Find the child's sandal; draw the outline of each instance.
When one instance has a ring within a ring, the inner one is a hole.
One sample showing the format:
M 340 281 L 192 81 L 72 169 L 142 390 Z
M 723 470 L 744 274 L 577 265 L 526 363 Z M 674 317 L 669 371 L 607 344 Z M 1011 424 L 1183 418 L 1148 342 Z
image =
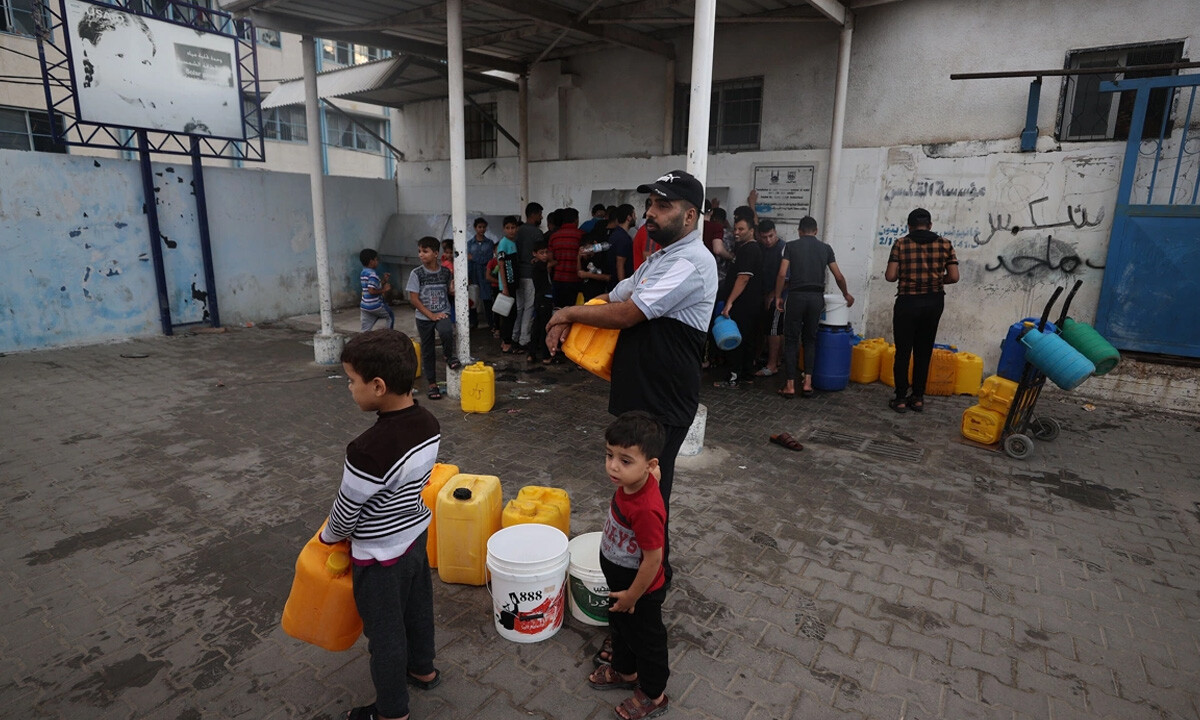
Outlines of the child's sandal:
M 625 680 L 609 663 L 597 667 L 589 676 L 588 681 L 590 686 L 595 689 L 600 690 L 633 689 L 637 687 L 637 680 Z
M 435 384 L 436 385 L 431 385 L 427 393 L 427 397 L 432 400 L 438 400 L 442 399 L 442 394 L 439 386 Z
M 651 698 L 638 688 L 632 697 L 625 700 L 614 709 L 616 716 L 621 720 L 642 720 L 657 717 L 667 712 L 669 708 L 669 698 L 664 694 L 662 704 L 655 704 Z

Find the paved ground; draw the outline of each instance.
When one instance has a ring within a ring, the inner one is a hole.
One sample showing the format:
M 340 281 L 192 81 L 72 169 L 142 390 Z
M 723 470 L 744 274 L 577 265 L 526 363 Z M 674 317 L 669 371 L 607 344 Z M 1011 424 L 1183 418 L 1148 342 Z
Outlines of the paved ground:
M 925 414 L 898 416 L 885 409 L 886 389 L 876 384 L 785 402 L 763 382 L 749 389 L 703 391 L 710 411 L 705 452 L 680 464 L 672 524 L 677 583 L 667 602 L 672 670 L 670 717 L 723 719 L 1200 718 L 1200 557 L 1199 418 L 1100 406 L 1088 412 L 1075 397 L 1046 393 L 1039 408 L 1065 424 L 1062 436 L 1022 462 L 958 443 L 957 422 L 968 398 L 932 399 Z M 339 372 L 312 364 L 311 332 L 279 325 L 0 357 L 3 555 L 0 559 L 0 700 L 5 718 L 331 718 L 371 698 L 364 643 L 337 655 L 295 642 L 278 628 L 296 554 L 327 511 L 337 487 L 344 444 L 371 421 L 352 404 Z M 606 384 L 566 365 L 526 372 L 524 359 L 481 353 L 497 365 L 497 408 L 489 415 L 463 415 L 451 399 L 429 404 L 444 427 L 443 460 L 502 477 L 507 498 L 528 483 L 560 485 L 573 496 L 573 533 L 598 530 L 608 488 L 601 471 Z M 584 680 L 600 631 L 569 624 L 551 641 L 521 646 L 499 639 L 492 626 L 485 589 L 435 583 L 441 687 L 415 697 L 413 718 L 609 718 L 615 698 L 590 690 Z M 769 433 L 787 430 L 806 443 L 801 454 L 766 443 Z

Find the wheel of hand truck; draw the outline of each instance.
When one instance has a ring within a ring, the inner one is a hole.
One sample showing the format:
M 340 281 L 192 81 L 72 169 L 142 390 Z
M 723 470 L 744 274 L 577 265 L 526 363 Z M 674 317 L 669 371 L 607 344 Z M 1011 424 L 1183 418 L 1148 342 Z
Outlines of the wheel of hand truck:
M 1033 441 L 1027 435 L 1016 433 L 1008 436 L 1004 441 L 1003 445 L 1005 452 L 1011 457 L 1017 459 L 1023 459 L 1027 457 L 1031 454 L 1033 447 Z
M 1061 429 L 1061 424 L 1054 418 L 1044 416 L 1040 416 L 1035 418 L 1031 426 L 1031 434 L 1035 439 L 1043 441 L 1051 441 L 1055 439 L 1059 436 Z

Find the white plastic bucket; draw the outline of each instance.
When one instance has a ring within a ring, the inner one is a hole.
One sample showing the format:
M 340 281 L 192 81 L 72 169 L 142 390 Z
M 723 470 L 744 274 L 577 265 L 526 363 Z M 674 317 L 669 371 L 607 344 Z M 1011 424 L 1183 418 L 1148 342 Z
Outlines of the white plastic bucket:
M 824 309 L 819 320 L 819 324 L 832 326 L 845 326 L 850 324 L 849 315 L 849 309 L 843 296 L 839 293 L 824 294 Z
M 568 579 L 570 612 L 572 617 L 585 624 L 595 626 L 608 626 L 609 588 L 600 566 L 599 556 L 602 535 L 599 531 L 580 535 L 570 541 L 568 546 L 570 555 L 569 574 Z
M 487 541 L 486 565 L 491 574 L 491 589 L 495 627 L 502 637 L 520 643 L 531 643 L 550 638 L 561 628 L 566 611 L 566 574 L 569 561 L 567 536 L 555 527 L 538 524 L 521 524 L 497 531 Z

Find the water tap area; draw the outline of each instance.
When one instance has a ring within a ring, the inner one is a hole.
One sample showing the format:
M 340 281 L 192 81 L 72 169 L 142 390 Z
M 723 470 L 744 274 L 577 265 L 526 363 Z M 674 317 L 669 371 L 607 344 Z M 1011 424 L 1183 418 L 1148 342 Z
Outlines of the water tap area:
M 876 383 L 784 401 L 777 376 L 717 389 L 708 375 L 701 392 L 708 413 L 702 452 L 679 459 L 669 519 L 674 582 L 663 607 L 670 647 L 670 717 L 717 719 L 1109 718 L 1200 719 L 1200 416 L 1120 406 L 1047 388 L 1036 411 L 1061 423 L 1061 435 L 1019 460 L 962 441 L 959 427 L 972 396 L 929 397 L 924 413 L 895 414 L 886 407 L 892 389 Z M 341 653 L 290 638 L 279 626 L 299 553 L 329 512 L 340 482 L 346 444 L 374 421 L 351 400 L 341 368 L 314 365 L 311 329 L 282 323 L 0 357 L 3 553 L 0 564 L 0 697 L 6 716 L 105 719 L 295 718 L 332 720 L 373 699 L 365 638 Z M 442 423 L 441 461 L 471 474 L 499 476 L 505 503 L 527 484 L 563 489 L 570 495 L 570 536 L 600 531 L 613 489 L 603 467 L 608 384 L 569 363 L 545 365 L 500 352 L 485 330 L 472 337 L 472 354 L 495 370 L 495 406 L 489 413 L 464 413 L 456 399 L 419 399 Z M 568 616 L 558 632 L 536 642 L 514 642 L 498 633 L 487 587 L 442 582 L 434 573 L 438 688 L 412 692 L 412 718 L 609 718 L 622 693 L 595 692 L 586 681 L 605 629 Z M 804 445 L 799 453 L 768 441 L 783 431 Z M 339 321 L 357 325 L 357 313 L 338 313 Z

